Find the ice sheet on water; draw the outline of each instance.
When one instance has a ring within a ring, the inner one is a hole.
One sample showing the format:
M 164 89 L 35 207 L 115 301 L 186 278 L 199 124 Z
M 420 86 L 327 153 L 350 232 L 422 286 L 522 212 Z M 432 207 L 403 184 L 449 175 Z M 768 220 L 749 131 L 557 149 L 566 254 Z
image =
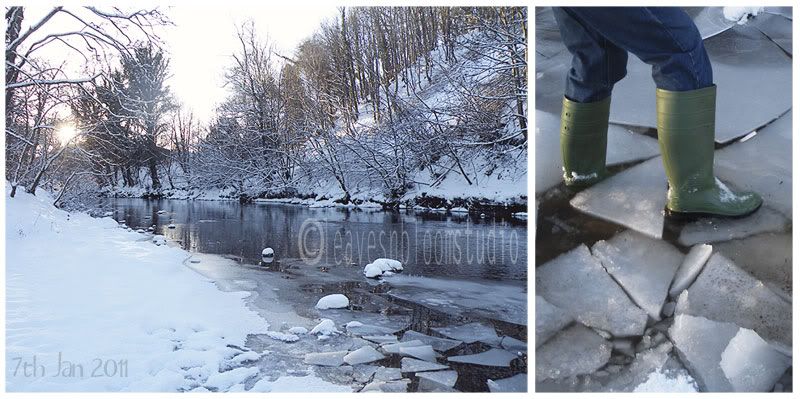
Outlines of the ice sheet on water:
M 463 363 L 496 367 L 509 367 L 512 361 L 517 358 L 517 355 L 502 349 L 492 348 L 487 351 L 475 354 L 467 355 L 451 356 L 446 359 L 450 362 Z
M 543 111 L 536 110 L 536 195 L 546 191 L 561 182 L 563 173 L 560 146 L 560 119 L 559 115 Z M 612 165 L 649 158 L 659 154 L 659 150 L 657 140 L 641 134 L 634 133 L 619 125 L 610 124 L 608 128 L 608 138 L 606 164 Z
M 761 13 L 751 22 L 753 25 L 789 54 L 792 55 L 792 20 L 784 16 L 771 13 Z
M 559 331 L 560 331 L 573 320 L 565 311 L 549 303 L 544 297 L 537 295 L 535 301 L 535 318 L 536 324 L 535 339 L 537 348 L 549 339 Z
M 714 78 L 717 88 L 716 141 L 723 143 L 744 135 L 762 126 L 790 109 L 792 104 L 791 81 L 791 59 L 776 45 L 750 24 L 735 27 L 704 41 L 714 72 Z M 652 77 L 652 68 L 636 57 L 628 57 L 627 77 L 615 85 L 611 108 L 611 122 L 637 126 L 656 127 L 655 86 Z
M 379 381 L 389 381 L 402 379 L 401 368 L 388 368 L 381 365 L 375 372 L 373 379 Z
M 395 275 L 383 279 L 393 287 L 388 293 L 392 296 L 428 307 L 456 316 L 475 315 L 522 325 L 527 325 L 527 294 L 526 287 L 521 284 L 513 284 L 487 280 L 475 281 L 423 277 L 419 276 Z
M 421 379 L 432 381 L 447 387 L 453 387 L 458 379 L 458 373 L 454 370 L 443 370 L 445 371 L 422 372 L 414 374 Z
M 654 238 L 661 238 L 664 224 L 663 210 L 666 203 L 667 181 L 665 176 L 661 157 L 656 157 L 617 174 L 575 195 L 569 204 L 583 212 L 624 226 Z
M 408 341 L 404 341 L 396 343 L 385 344 L 381 346 L 381 350 L 385 353 L 390 354 L 400 354 L 400 349 L 406 347 L 424 346 L 424 343 L 420 340 L 412 340 Z
M 363 339 L 380 344 L 392 343 L 396 343 L 398 340 L 397 336 L 393 334 L 386 334 L 382 335 L 366 335 L 362 336 Z
M 399 348 L 399 352 L 401 355 L 405 355 L 432 362 L 436 361 L 437 354 L 430 345 L 424 345 L 420 346 L 408 346 Z
M 433 371 L 439 370 L 443 370 L 448 368 L 448 366 L 440 364 L 416 359 L 407 357 L 401 358 L 401 368 L 403 373 L 410 372 Z
M 715 36 L 731 28 L 736 23 L 725 18 L 722 7 L 682 7 L 693 20 L 698 29 L 702 38 L 705 39 Z
M 365 383 L 371 380 L 376 372 L 379 368 L 379 366 L 366 364 L 362 364 L 353 366 L 353 377 L 355 381 L 361 383 Z
M 281 341 L 289 343 L 298 341 L 300 339 L 297 335 L 289 333 L 285 333 L 276 331 L 268 331 L 264 334 L 275 340 Z
M 708 218 L 703 218 L 687 224 L 682 228 L 678 241 L 682 245 L 688 246 L 703 243 L 712 243 L 742 238 L 765 232 L 778 232 L 785 231 L 790 221 L 778 212 L 766 206 L 762 206 L 758 211 L 748 217 L 735 219 L 714 217 Z
M 364 346 L 352 352 L 351 352 L 343 357 L 343 360 L 347 363 L 351 365 L 373 362 L 384 358 L 384 355 L 379 352 L 371 346 Z
M 483 342 L 496 347 L 500 342 L 500 338 L 496 333 L 494 327 L 482 323 L 474 322 L 462 325 L 432 328 L 433 331 L 452 339 L 463 341 L 464 343 Z
M 491 393 L 492 392 L 527 392 L 527 374 L 521 373 L 508 378 L 493 380 L 491 379 L 487 380 L 487 385 Z
M 692 247 L 687 255 L 686 255 L 676 273 L 669 290 L 669 296 L 674 299 L 684 290 L 690 286 L 700 272 L 711 255 L 713 250 L 712 245 L 700 244 Z
M 588 326 L 607 331 L 616 336 L 633 336 L 642 335 L 647 319 L 647 314 L 633 303 L 622 289 L 608 274 L 597 259 L 592 256 L 586 246 L 582 244 L 576 248 L 537 268 L 535 285 L 536 294 L 544 297 L 547 301 L 563 310 L 573 318 Z
M 462 341 L 430 336 L 412 330 L 408 330 L 403 335 L 401 341 L 410 341 L 414 340 L 419 341 L 426 345 L 431 345 L 435 351 L 445 352 L 454 348 L 462 344 Z
M 610 359 L 612 347 L 610 343 L 592 330 L 580 324 L 576 324 L 559 333 L 536 350 L 536 380 L 541 381 L 547 379 L 560 379 L 594 372 L 607 363 Z
M 716 244 L 716 250 L 766 285 L 775 292 L 791 303 L 793 287 L 792 282 L 792 234 L 784 234 L 764 233 L 739 240 L 735 240 Z
M 667 242 L 647 237 L 633 231 L 627 230 L 616 235 L 608 241 L 598 241 L 592 248 L 592 253 L 629 295 L 638 306 L 645 310 L 652 320 L 661 320 L 661 311 L 669 287 L 684 256 L 679 250 Z
M 713 321 L 703 317 L 697 317 L 684 314 L 680 314 L 675 317 L 674 323 L 669 330 L 669 335 L 684 363 L 689 369 L 693 376 L 705 391 L 720 392 L 727 392 L 733 389 L 720 366 L 721 356 L 730 341 L 737 333 L 739 329 L 735 324 Z
M 501 340 L 500 346 L 505 349 L 513 353 L 517 353 L 518 352 L 523 353 L 527 353 L 527 343 L 512 337 L 504 336 Z
M 329 352 L 311 353 L 305 354 L 304 359 L 304 363 L 314 365 L 326 366 L 330 366 L 334 367 L 342 365 L 344 362 L 344 358 L 348 353 L 348 351 L 338 351 L 336 352 Z
M 391 327 L 386 327 L 382 326 L 361 324 L 362 325 L 350 325 L 345 327 L 348 333 L 359 336 L 363 336 L 367 335 L 371 336 L 376 335 L 383 335 L 392 334 L 399 330 Z
M 769 392 L 791 364 L 792 359 L 776 351 L 756 333 L 752 330 L 740 328 L 738 332 L 730 341 L 721 356 L 720 366 L 736 392 Z
M 401 379 L 401 380 L 386 382 L 381 385 L 380 390 L 383 392 L 395 393 L 400 392 L 408 392 L 408 385 L 412 382 L 408 379 Z
M 717 252 L 709 260 L 703 270 L 692 285 L 678 299 L 675 314 L 686 314 L 705 317 L 712 320 L 734 323 L 738 326 L 755 330 L 763 338 L 772 344 L 783 353 L 790 354 L 792 343 L 791 304 L 772 291 L 759 281 Z
M 724 181 L 730 181 L 740 188 L 757 192 L 762 196 L 765 205 L 776 210 L 787 218 L 792 219 L 792 189 L 793 185 L 792 172 L 792 113 L 789 112 L 758 131 L 756 136 L 745 142 L 735 143 L 715 152 L 715 173 Z

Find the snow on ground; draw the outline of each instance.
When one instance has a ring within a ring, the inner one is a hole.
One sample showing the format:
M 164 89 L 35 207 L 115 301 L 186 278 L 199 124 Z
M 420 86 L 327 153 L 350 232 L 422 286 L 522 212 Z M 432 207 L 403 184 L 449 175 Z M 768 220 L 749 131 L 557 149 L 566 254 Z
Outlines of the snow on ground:
M 145 235 L 121 229 L 111 218 L 96 219 L 81 213 L 67 213 L 51 206 L 52 198 L 42 191 L 35 197 L 19 189 L 15 198 L 7 198 L 10 186 L 6 185 L 7 223 L 7 259 L 6 382 L 8 391 L 155 391 L 240 389 L 248 378 L 252 379 L 259 371 L 251 362 L 261 355 L 242 349 L 249 333 L 267 333 L 268 323 L 244 304 L 245 292 L 222 292 L 210 281 L 183 265 L 189 253 L 174 247 L 154 245 Z M 273 391 L 317 388 L 330 390 L 334 388 L 313 376 L 286 378 L 259 384 Z

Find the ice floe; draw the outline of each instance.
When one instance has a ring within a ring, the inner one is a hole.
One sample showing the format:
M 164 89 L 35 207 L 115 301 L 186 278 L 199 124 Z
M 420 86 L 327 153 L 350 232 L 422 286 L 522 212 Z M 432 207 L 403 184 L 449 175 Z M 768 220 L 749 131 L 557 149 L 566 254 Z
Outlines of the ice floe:
M 647 314 L 633 303 L 622 289 L 608 274 L 597 259 L 592 256 L 586 246 L 582 244 L 576 248 L 537 268 L 536 273 L 536 293 L 558 308 L 562 309 L 573 318 L 588 326 L 595 327 L 609 332 L 615 336 L 633 336 L 642 335 L 647 319 Z
M 537 349 L 536 356 L 536 380 L 541 381 L 547 379 L 558 379 L 591 373 L 597 370 L 608 362 L 611 356 L 612 346 L 609 342 L 592 330 L 580 324 L 575 324 L 559 333 Z
M 493 380 L 493 379 L 487 380 L 487 385 L 491 393 L 492 392 L 527 392 L 527 374 L 523 373 L 506 378 Z
M 406 357 L 401 359 L 401 368 L 403 373 L 409 372 L 432 371 L 448 369 L 448 366 L 436 363 Z
M 484 366 L 501 367 L 510 367 L 512 361 L 517 358 L 517 355 L 502 349 L 492 348 L 487 351 L 479 353 L 468 355 L 451 356 L 446 359 L 450 362 L 472 364 Z
M 500 337 L 496 333 L 494 327 L 481 323 L 475 322 L 462 325 L 432 328 L 432 330 L 444 336 L 455 340 L 459 340 L 465 343 L 482 342 L 492 345 L 499 345 L 500 341 Z
M 453 387 L 457 381 L 458 377 L 458 373 L 454 370 L 447 370 L 443 371 L 421 372 L 414 374 L 421 379 L 424 379 L 432 381 L 447 387 Z
M 565 311 L 551 304 L 541 296 L 537 295 L 535 301 L 535 319 L 536 323 L 535 338 L 537 348 L 562 329 L 573 320 Z
M 679 250 L 667 242 L 647 237 L 629 230 L 618 234 L 608 241 L 598 241 L 592 248 L 592 253 L 628 294 L 638 306 L 647 312 L 649 317 L 655 320 L 661 320 L 660 315 L 668 289 L 684 256 Z
M 344 358 L 348 353 L 348 351 L 337 351 L 335 352 L 331 352 L 309 353 L 304 355 L 304 363 L 313 365 L 328 366 L 336 367 L 341 365 L 345 362 Z
M 430 336 L 411 330 L 407 330 L 403 335 L 401 341 L 418 341 L 426 345 L 431 345 L 434 350 L 441 352 L 445 352 L 454 348 L 462 344 L 462 341 Z
M 700 272 L 711 255 L 713 250 L 712 245 L 700 244 L 692 247 L 689 252 L 684 258 L 674 277 L 669 290 L 669 297 L 675 298 L 692 283 Z M 674 304 L 672 309 L 674 312 Z
M 385 356 L 370 346 L 364 346 L 344 356 L 343 359 L 346 363 L 352 365 L 371 362 L 385 358 L 383 357 Z

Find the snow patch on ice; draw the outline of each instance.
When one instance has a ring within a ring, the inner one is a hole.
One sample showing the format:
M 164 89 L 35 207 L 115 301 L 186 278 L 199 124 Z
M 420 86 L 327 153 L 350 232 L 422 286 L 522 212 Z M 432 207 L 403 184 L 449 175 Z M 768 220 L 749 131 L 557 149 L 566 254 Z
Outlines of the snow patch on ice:
M 320 310 L 329 309 L 346 308 L 349 304 L 349 299 L 345 295 L 341 294 L 332 294 L 323 297 L 319 300 L 315 306 L 315 308 Z
M 695 382 L 690 376 L 683 374 L 678 374 L 673 377 L 666 374 L 662 370 L 655 371 L 648 375 L 647 380 L 634 388 L 633 392 L 672 393 L 683 393 L 698 392 Z
M 741 25 L 746 23 L 750 16 L 756 16 L 764 10 L 764 7 L 739 7 L 727 6 L 723 8 L 723 14 L 726 19 L 730 21 L 734 21 Z

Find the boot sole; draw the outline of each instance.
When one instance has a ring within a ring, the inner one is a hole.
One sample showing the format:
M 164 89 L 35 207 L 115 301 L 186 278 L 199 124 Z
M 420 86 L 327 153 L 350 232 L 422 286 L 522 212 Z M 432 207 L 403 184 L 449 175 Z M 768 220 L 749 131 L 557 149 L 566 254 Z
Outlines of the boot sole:
M 685 212 L 673 211 L 666 207 L 664 208 L 665 216 L 673 220 L 686 221 L 694 221 L 701 218 L 705 218 L 714 217 L 718 218 L 739 219 L 747 217 L 759 210 L 763 204 L 763 200 L 756 208 L 746 213 L 738 215 L 729 215 L 704 212 Z

